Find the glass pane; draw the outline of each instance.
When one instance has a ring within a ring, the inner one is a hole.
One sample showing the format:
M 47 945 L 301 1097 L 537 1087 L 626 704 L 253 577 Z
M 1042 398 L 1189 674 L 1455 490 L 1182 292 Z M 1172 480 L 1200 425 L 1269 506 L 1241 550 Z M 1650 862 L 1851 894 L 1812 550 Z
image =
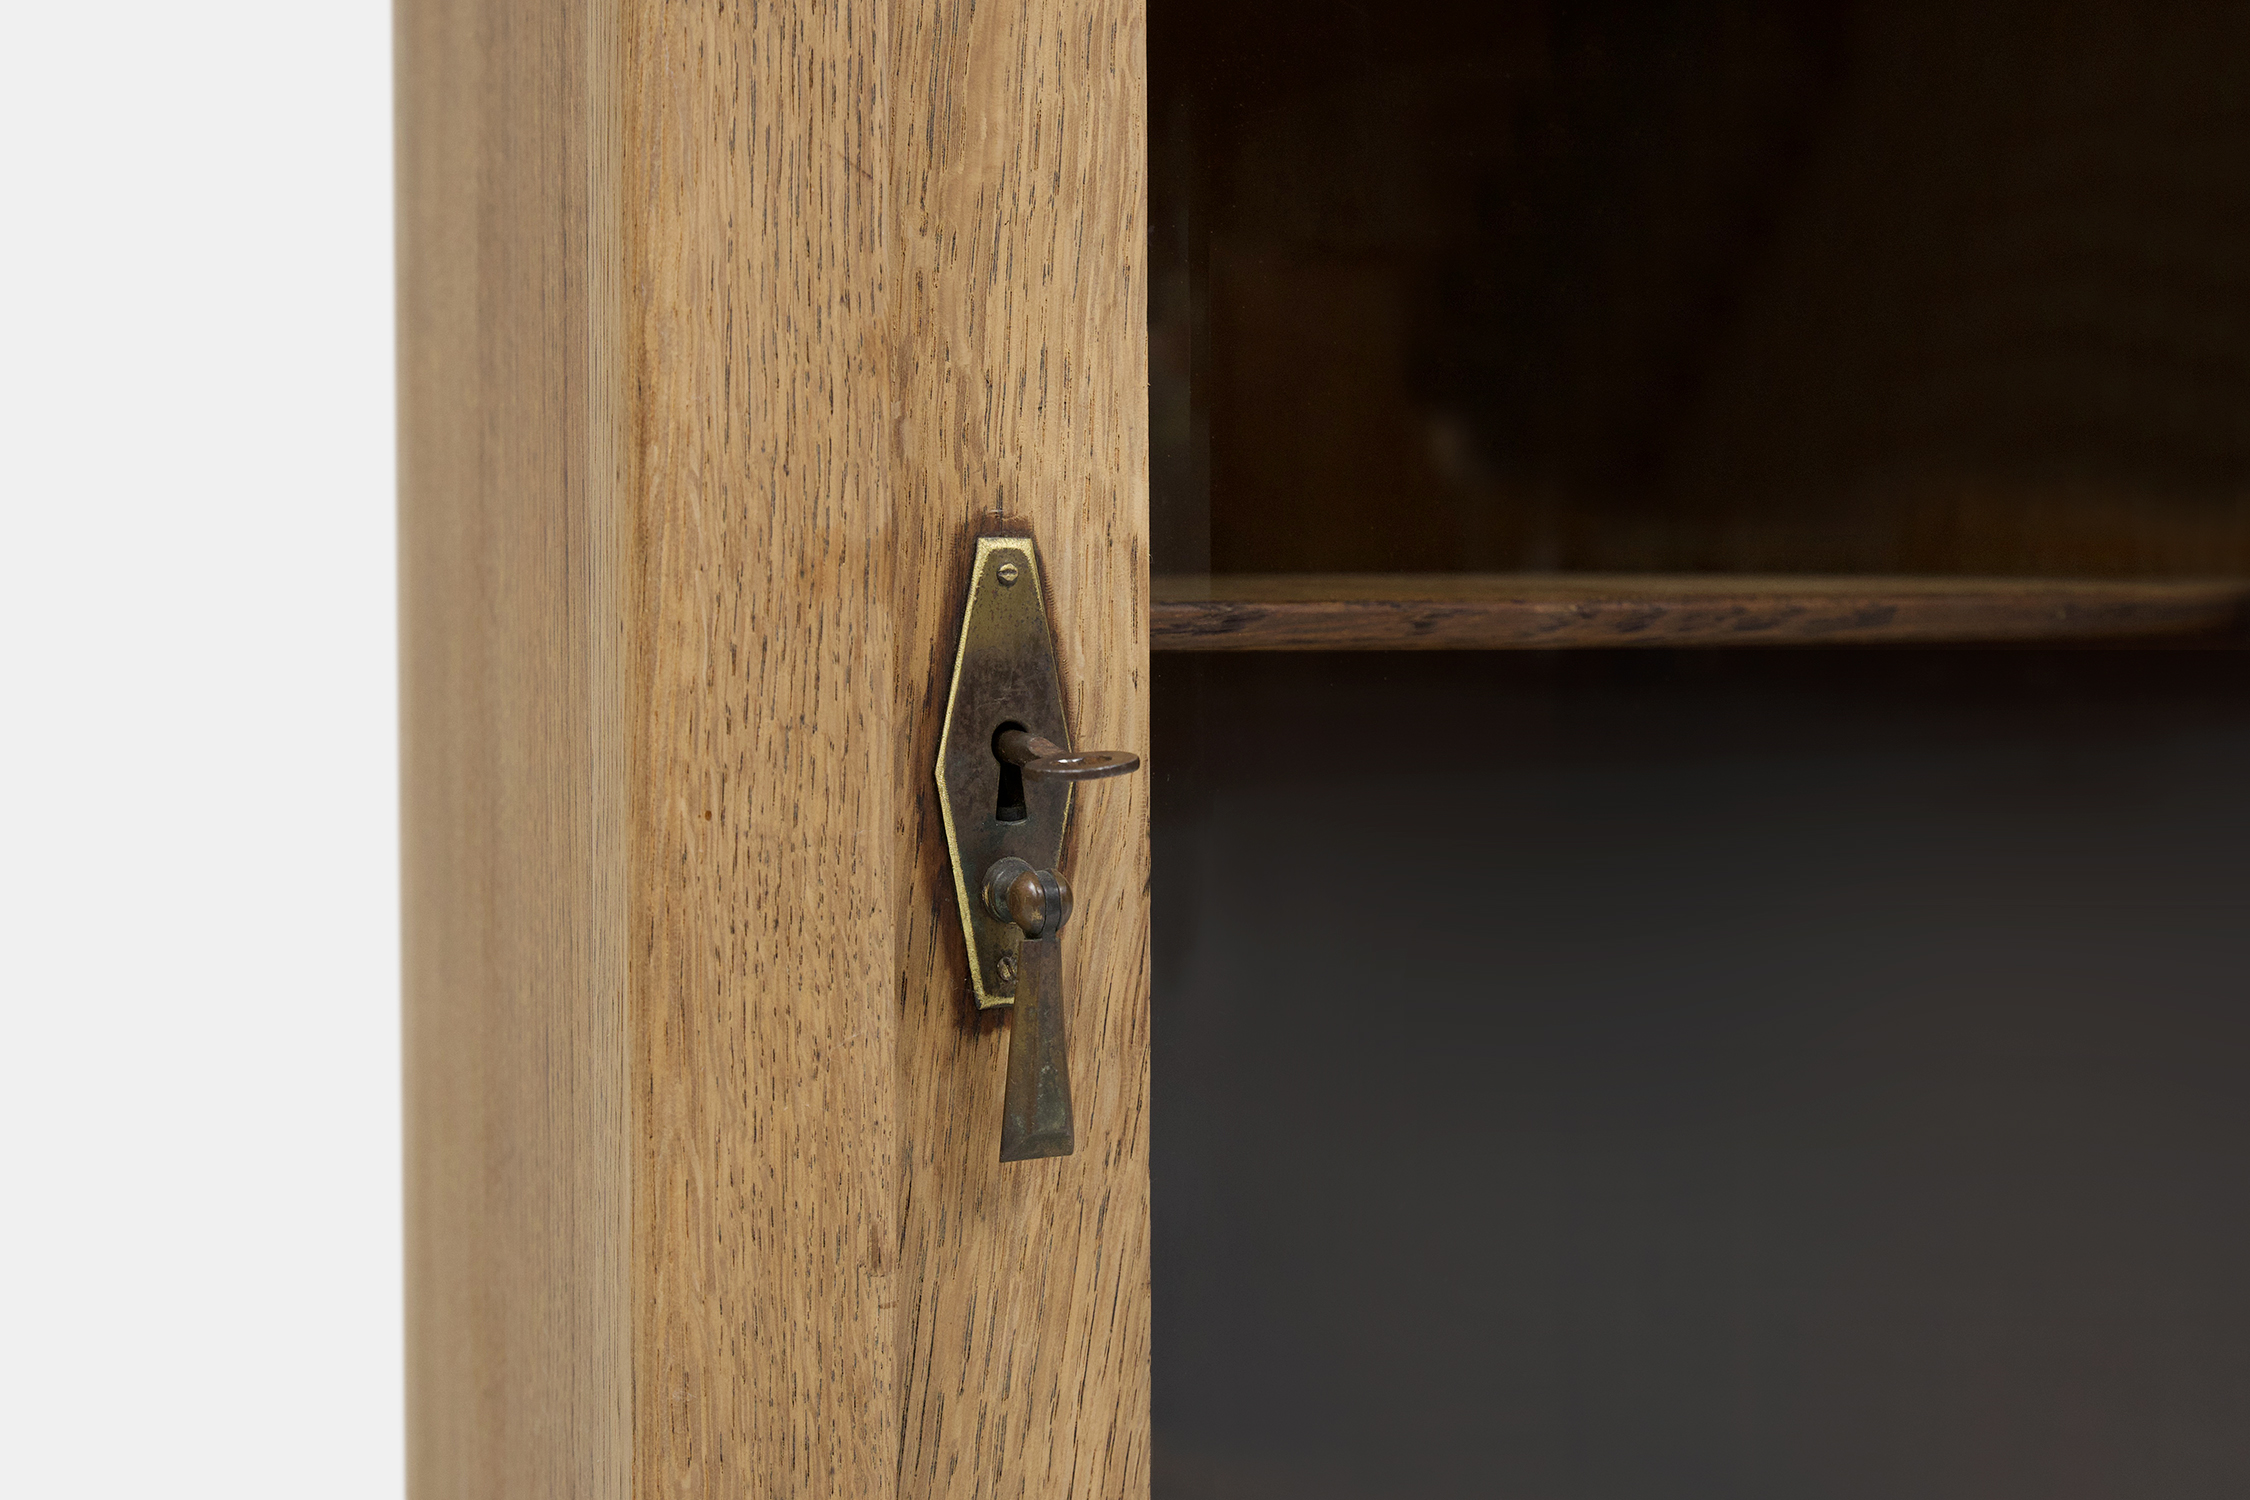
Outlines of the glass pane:
M 1164 574 L 1514 570 L 2149 574 L 2240 569 L 2250 534 L 2250 12 L 2229 5 L 1484 4 L 1152 0 L 1151 15 L 1151 302 L 1157 571 Z
M 2250 570 L 2250 9 L 2217 5 L 1464 4 L 1150 0 L 1151 449 L 1155 602 L 1155 1492 L 1157 1500 L 1756 1497 L 2238 1496 L 2250 1485 L 2250 1005 L 2249 660 L 2237 650 Z

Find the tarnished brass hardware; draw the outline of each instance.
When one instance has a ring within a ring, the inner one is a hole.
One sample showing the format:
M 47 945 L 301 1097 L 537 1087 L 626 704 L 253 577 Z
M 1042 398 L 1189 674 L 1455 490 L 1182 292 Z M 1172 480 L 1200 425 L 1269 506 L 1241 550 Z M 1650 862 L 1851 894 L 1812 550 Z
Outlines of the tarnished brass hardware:
M 1072 792 L 1068 780 L 1028 777 L 998 756 L 996 736 L 1007 729 L 1025 729 L 1065 748 L 1069 744 L 1053 641 L 1049 630 L 1033 545 L 1028 538 L 983 538 L 978 544 L 936 765 L 938 791 L 968 955 L 972 991 L 979 1009 L 1011 1004 L 1016 996 L 1022 931 L 992 913 L 983 901 L 982 878 L 999 861 L 1013 856 L 1035 869 L 1053 869 L 1059 863 Z
M 1001 1142 L 1004 1162 L 1069 1154 L 1073 1150 L 1065 1011 L 1058 937 L 1072 910 L 1070 885 L 1056 872 L 1075 783 L 1125 774 L 1140 767 L 1139 756 L 1127 751 L 1075 752 L 1070 746 L 1053 640 L 1047 622 L 1035 550 L 1028 538 L 996 537 L 979 540 L 935 771 L 977 1006 L 1013 1006 Z
M 1022 966 L 1014 1009 L 1001 1126 L 1000 1161 L 1009 1162 L 1071 1155 L 1075 1144 L 1059 939 L 1026 940 L 1020 949 Z
M 1140 768 L 1139 756 L 1127 751 L 1107 751 L 1067 752 L 1050 740 L 1019 729 L 1005 729 L 995 737 L 995 749 L 1003 762 L 1018 766 L 1026 779 L 1094 780 L 1125 774 Z
M 1068 1155 L 1075 1149 L 1068 1062 L 1067 1017 L 1061 974 L 1059 939 L 1071 911 L 1070 887 L 1055 871 L 1034 869 L 1018 858 L 999 860 L 984 880 L 987 910 L 1023 932 L 1003 1107 L 1000 1158 L 1004 1162 Z
M 983 889 L 986 907 L 995 918 L 1015 924 L 1029 941 L 1056 937 L 1070 916 L 1072 896 L 1068 884 L 1056 872 L 1035 870 L 1022 859 L 1010 857 L 997 862 L 985 878 Z

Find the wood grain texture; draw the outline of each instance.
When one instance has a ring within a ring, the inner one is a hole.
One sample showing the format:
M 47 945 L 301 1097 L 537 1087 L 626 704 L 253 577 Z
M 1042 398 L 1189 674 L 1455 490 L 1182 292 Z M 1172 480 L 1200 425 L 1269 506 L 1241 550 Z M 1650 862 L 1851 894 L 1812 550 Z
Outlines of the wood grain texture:
M 645 3 L 629 7 L 624 61 L 634 378 L 637 400 L 636 790 L 633 890 L 635 1139 L 634 1244 L 637 1495 L 881 1495 L 895 1472 L 898 1420 L 894 1356 L 896 978 L 891 955 L 905 747 L 893 732 L 892 506 L 886 452 L 891 398 L 884 303 L 888 266 L 881 190 L 884 13 L 880 7 L 731 7 Z
M 902 552 L 926 559 L 901 643 L 899 723 L 913 747 L 912 864 L 902 888 L 904 1159 L 902 1496 L 1135 1496 L 1148 1492 L 1148 778 L 1135 776 L 1080 790 L 1064 858 L 1077 904 L 1063 941 L 1078 1149 L 1073 1157 L 995 1167 L 1007 1037 L 1000 1017 L 974 1018 L 931 773 L 975 533 L 1000 529 L 1035 536 L 1057 634 L 1067 710 L 1078 744 L 1148 750 L 1144 7 L 1140 0 L 1045 0 L 1041 3 L 904 10 L 894 43 L 901 81 L 893 112 L 898 232 L 905 254 L 895 301 L 904 403 L 898 435 L 900 513 L 929 525 Z
M 1152 648 L 1165 651 L 1364 650 L 2060 641 L 2195 635 L 2229 629 L 2250 605 L 2250 583 L 2242 580 L 2140 580 L 1714 575 L 1303 574 L 1158 578 L 1152 615 Z
M 400 329 L 401 594 L 408 1486 L 417 1499 L 623 1495 L 630 1474 L 626 969 L 621 872 L 613 857 L 625 809 L 617 598 L 622 556 L 617 491 L 604 472 L 617 413 L 603 363 L 615 311 L 588 271 L 615 258 L 599 201 L 595 11 L 510 0 L 404 0 L 397 6 Z
M 1145 1495 L 1148 1415 L 1146 789 L 1134 782 L 1081 799 L 1067 860 L 1080 900 L 1068 940 L 1080 1155 L 1002 1168 L 996 1156 L 1006 1025 L 973 1018 L 930 774 L 972 538 L 1002 528 L 1038 538 L 1078 737 L 1147 748 L 1143 19 L 1138 1 L 1048 0 L 1014 7 L 616 4 L 540 11 L 508 0 L 403 0 L 400 21 L 409 956 L 408 1035 L 414 1495 Z

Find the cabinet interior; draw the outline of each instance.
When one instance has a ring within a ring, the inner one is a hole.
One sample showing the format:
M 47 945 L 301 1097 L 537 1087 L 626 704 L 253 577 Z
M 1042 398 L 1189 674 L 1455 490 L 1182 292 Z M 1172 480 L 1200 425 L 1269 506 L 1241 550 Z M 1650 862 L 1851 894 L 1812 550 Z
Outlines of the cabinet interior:
M 1156 1500 L 1405 1500 L 1435 1496 L 2228 1497 L 2250 1487 L 2250 1218 L 2239 1185 L 2250 1166 L 2250 887 L 2238 852 L 2249 832 L 2250 657 L 2233 650 L 2080 649 L 2239 644 L 2250 564 L 2250 8 L 2205 3 L 1533 3 L 1151 0 L 1149 144 L 1154 850 L 1152 1145 Z
M 1756 575 L 1783 592 L 1802 576 L 2235 580 L 2250 574 L 2250 89 L 2250 12 L 2223 4 L 1472 4 L 1155 0 L 1150 17 L 1150 270 L 1153 550 L 1161 600 L 1235 599 L 1240 575 L 1588 574 L 1629 580 L 1684 574 Z

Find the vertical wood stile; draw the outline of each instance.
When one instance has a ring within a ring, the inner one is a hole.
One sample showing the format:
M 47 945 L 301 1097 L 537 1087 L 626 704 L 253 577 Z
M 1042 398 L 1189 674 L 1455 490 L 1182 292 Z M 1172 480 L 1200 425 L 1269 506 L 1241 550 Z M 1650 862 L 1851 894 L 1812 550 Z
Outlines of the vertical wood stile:
M 899 708 L 920 766 L 936 742 L 971 533 L 987 527 L 1030 530 L 1041 546 L 1074 734 L 1080 744 L 1147 749 L 1147 490 L 1145 300 L 1145 7 L 1137 0 L 901 7 L 896 33 L 895 210 L 904 263 L 894 300 L 900 333 L 900 502 L 926 533 Z M 910 888 L 902 898 L 906 1011 L 901 1039 L 908 1213 L 903 1220 L 904 1398 L 901 1495 L 1145 1495 L 1149 1479 L 1147 777 L 1105 783 L 1076 797 L 1067 863 L 1079 904 L 1064 945 L 1080 1150 L 1068 1159 L 994 1169 L 1006 1037 L 998 1018 L 972 1020 L 932 784 L 916 779 Z
M 896 987 L 892 938 L 903 759 L 893 723 L 893 554 L 885 303 L 889 266 L 879 165 L 884 146 L 882 7 L 638 4 L 625 33 L 639 572 L 634 912 L 634 1065 L 639 1113 L 634 1195 L 636 1452 L 640 1496 L 884 1494 L 895 1466 Z
M 631 1472 L 627 983 L 622 871 L 614 859 L 625 812 L 618 601 L 624 563 L 616 486 L 595 464 L 619 415 L 602 363 L 619 332 L 598 276 L 619 254 L 611 222 L 594 209 L 604 135 L 591 126 L 598 12 L 504 0 L 452 5 L 406 0 L 396 9 L 400 404 L 405 1148 L 409 1492 L 420 1498 L 622 1494 Z

